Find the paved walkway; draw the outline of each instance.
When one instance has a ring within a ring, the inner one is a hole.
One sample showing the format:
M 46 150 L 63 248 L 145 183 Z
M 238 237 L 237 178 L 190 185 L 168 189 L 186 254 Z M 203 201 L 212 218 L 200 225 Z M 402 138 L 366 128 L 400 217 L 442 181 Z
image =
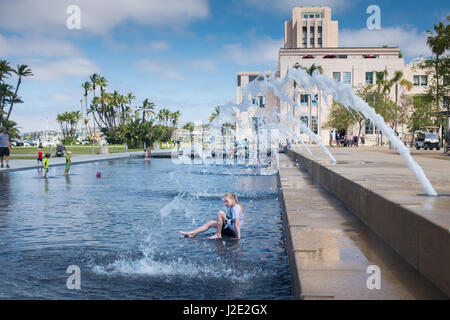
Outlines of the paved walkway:
M 423 216 L 450 231 L 450 161 L 419 156 L 412 154 L 413 158 L 421 167 L 437 192 L 443 196 L 437 197 L 424 197 L 424 190 L 402 157 L 392 151 L 392 153 L 370 151 L 365 148 L 331 148 L 330 151 L 337 160 L 337 164 L 332 164 L 326 154 L 317 146 L 311 146 L 312 155 L 307 154 L 304 149 L 296 148 L 294 150 L 319 163 L 329 169 L 350 180 L 358 183 L 364 187 L 379 194 L 393 202 L 405 207 Z
M 101 154 L 75 155 L 72 156 L 72 165 L 91 162 L 104 161 L 118 159 L 128 158 L 134 156 L 142 156 L 144 152 L 132 152 L 128 153 Z M 23 170 L 34 169 L 42 167 L 42 165 L 38 165 L 36 159 L 31 160 L 25 159 L 10 159 L 9 163 L 10 169 L 6 168 L 6 162 L 4 162 L 5 166 L 4 168 L 0 168 L 0 172 L 7 172 Z M 50 161 L 50 166 L 65 166 L 65 157 L 58 158 L 52 157 Z
M 118 153 L 106 154 L 94 154 L 76 155 L 72 155 L 72 165 L 91 162 L 103 161 L 127 158 L 132 157 L 144 157 L 144 152 L 137 152 Z M 10 169 L 6 168 L 6 161 L 4 161 L 5 168 L 0 168 L 0 172 L 7 172 L 40 168 L 43 165 L 38 165 L 36 160 L 36 156 L 33 156 L 33 159 L 9 159 Z M 157 158 L 170 158 L 172 153 L 177 150 L 161 149 L 159 150 L 152 150 L 151 156 Z M 50 161 L 50 166 L 61 166 L 65 165 L 65 157 L 58 158 L 53 156 Z
M 291 271 L 301 287 L 296 289 L 297 298 L 310 299 L 445 299 L 446 297 L 398 255 L 383 241 L 353 215 L 334 197 L 313 183 L 308 174 L 302 171 L 284 154 L 280 154 L 280 178 L 285 208 L 285 223 L 291 267 Z M 367 268 L 372 265 L 378 266 L 381 271 L 381 289 L 370 290 L 367 286 L 367 281 L 372 272 L 368 275 Z M 313 150 L 315 155 L 320 150 Z

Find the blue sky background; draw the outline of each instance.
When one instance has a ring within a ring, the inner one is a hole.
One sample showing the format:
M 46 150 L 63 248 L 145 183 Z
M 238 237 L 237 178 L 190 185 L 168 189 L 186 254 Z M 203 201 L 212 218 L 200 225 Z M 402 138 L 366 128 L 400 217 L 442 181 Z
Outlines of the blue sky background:
M 236 98 L 236 72 L 276 70 L 278 49 L 283 45 L 284 21 L 291 20 L 291 8 L 296 5 L 327 5 L 331 7 L 333 19 L 339 21 L 339 46 L 399 46 L 405 54 L 405 62 L 422 55 L 429 56 L 425 32 L 450 13 L 448 1 L 361 1 L 339 0 L 318 1 L 270 0 L 167 0 L 163 1 L 155 0 L 0 0 L 0 59 L 6 59 L 13 65 L 28 64 L 35 73 L 34 77 L 24 79 L 19 93 L 25 103 L 15 106 L 12 117 L 22 128 L 22 132 L 45 129 L 48 116 L 50 129 L 57 129 L 56 114 L 79 108 L 83 93 L 81 85 L 95 71 L 108 79 L 108 90 L 124 93 L 133 92 L 136 97 L 135 105 L 148 98 L 156 103 L 158 109 L 165 108 L 182 111 L 181 123 L 206 119 L 216 105 Z M 68 30 L 66 26 L 66 8 L 71 4 L 80 5 L 82 30 Z M 380 6 L 382 29 L 370 31 L 366 27 L 367 7 L 374 4 Z M 15 85 L 15 77 L 8 82 Z

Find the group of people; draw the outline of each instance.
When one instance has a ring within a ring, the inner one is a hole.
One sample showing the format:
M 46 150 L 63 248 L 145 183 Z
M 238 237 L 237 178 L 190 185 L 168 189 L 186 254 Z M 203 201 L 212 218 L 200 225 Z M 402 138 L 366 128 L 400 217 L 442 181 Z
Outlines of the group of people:
M 0 134 L 0 148 L 1 168 L 4 168 L 4 158 L 6 161 L 6 168 L 10 168 L 9 163 L 9 159 L 11 146 L 10 137 L 8 133 L 8 128 L 3 128 Z M 51 156 L 49 152 L 44 155 L 40 148 L 38 150 L 38 154 L 37 161 L 38 165 L 42 165 L 44 171 L 44 175 L 45 179 L 48 179 L 49 164 L 49 160 Z M 72 154 L 69 150 L 66 155 L 66 159 L 64 175 L 68 175 L 70 170 L 71 162 L 71 154 Z
M 354 147 L 358 147 L 360 143 L 364 145 L 365 143 L 365 136 L 363 135 L 358 139 L 358 135 L 347 135 L 342 133 L 331 131 L 330 132 L 330 137 L 329 142 L 330 146 L 337 145 L 335 146 Z
M 41 164 L 44 170 L 44 175 L 45 179 L 48 179 L 49 166 L 49 162 L 51 155 L 51 154 L 46 152 L 44 156 L 42 152 L 39 148 L 38 151 L 38 156 L 37 161 L 38 165 Z M 66 161 L 65 166 L 65 170 L 63 175 L 66 176 L 69 174 L 71 163 L 71 158 L 72 152 L 68 151 L 65 158 Z

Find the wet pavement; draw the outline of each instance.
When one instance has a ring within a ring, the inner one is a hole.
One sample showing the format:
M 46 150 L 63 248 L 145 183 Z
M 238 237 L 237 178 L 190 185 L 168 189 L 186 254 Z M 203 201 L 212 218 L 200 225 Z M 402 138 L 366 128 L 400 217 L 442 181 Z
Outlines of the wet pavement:
M 293 274 L 294 290 L 298 296 L 294 298 L 311 299 L 447 299 L 445 295 L 401 257 L 388 245 L 356 217 L 348 211 L 340 201 L 320 187 L 314 184 L 308 174 L 298 168 L 295 163 L 285 155 L 280 154 L 280 180 L 285 204 L 285 226 L 288 240 L 289 257 Z M 345 162 L 338 165 L 353 171 L 356 165 L 367 165 L 375 163 L 373 157 L 364 158 L 336 156 L 337 160 Z M 380 289 L 372 288 L 375 282 L 371 265 L 379 267 L 380 273 Z M 370 179 L 378 180 L 377 185 L 393 186 L 379 177 Z M 323 162 L 327 162 L 326 158 L 322 156 L 321 151 L 313 148 L 314 157 L 319 154 Z

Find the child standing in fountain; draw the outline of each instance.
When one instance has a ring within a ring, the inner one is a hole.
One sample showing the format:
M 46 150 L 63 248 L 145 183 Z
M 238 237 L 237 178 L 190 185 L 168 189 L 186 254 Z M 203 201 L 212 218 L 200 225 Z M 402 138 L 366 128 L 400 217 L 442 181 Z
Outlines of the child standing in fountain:
M 72 152 L 68 151 L 66 157 L 66 162 L 64 176 L 68 175 L 69 173 L 70 168 L 71 164 L 71 156 Z
M 43 162 L 44 171 L 45 175 L 45 179 L 48 179 L 49 163 L 50 154 L 48 153 L 46 153 L 45 156 L 45 158 Z
M 227 208 L 227 212 L 219 211 L 217 214 L 217 220 L 211 220 L 202 226 L 192 231 L 188 232 L 179 231 L 180 233 L 186 237 L 194 237 L 196 234 L 204 232 L 208 230 L 213 227 L 217 230 L 215 235 L 208 238 L 211 239 L 218 239 L 223 237 L 221 236 L 227 236 L 239 239 L 241 238 L 241 229 L 244 223 L 244 209 L 240 203 L 239 203 L 236 195 L 230 192 L 224 194 L 223 200 L 225 205 Z

